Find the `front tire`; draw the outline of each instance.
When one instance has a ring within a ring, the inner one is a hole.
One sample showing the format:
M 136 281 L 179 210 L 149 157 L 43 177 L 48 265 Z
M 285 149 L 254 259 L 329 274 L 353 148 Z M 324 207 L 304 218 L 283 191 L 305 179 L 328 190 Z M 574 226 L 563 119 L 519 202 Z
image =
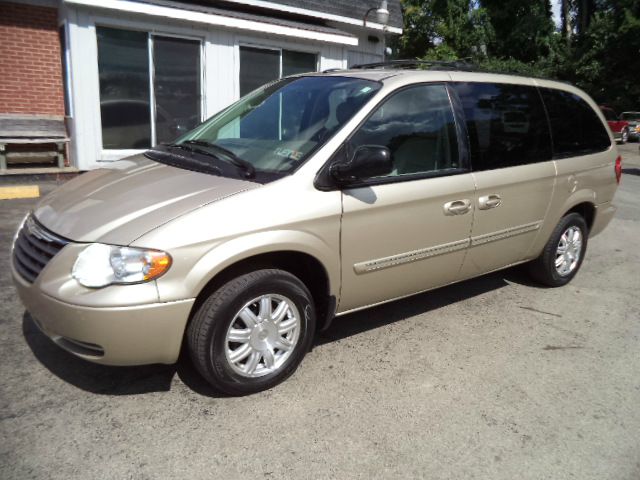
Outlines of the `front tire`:
M 552 233 L 540 256 L 529 264 L 529 270 L 532 277 L 538 282 L 551 287 L 557 287 L 565 285 L 571 281 L 580 268 L 586 252 L 588 233 L 588 227 L 583 217 L 577 213 L 570 213 L 562 218 Z
M 268 269 L 255 271 L 238 277 L 228 282 L 208 297 L 196 312 L 188 328 L 187 337 L 188 347 L 193 363 L 202 376 L 216 389 L 231 395 L 246 395 L 271 388 L 288 378 L 296 369 L 311 346 L 315 329 L 315 310 L 311 294 L 305 285 L 296 277 L 282 270 Z

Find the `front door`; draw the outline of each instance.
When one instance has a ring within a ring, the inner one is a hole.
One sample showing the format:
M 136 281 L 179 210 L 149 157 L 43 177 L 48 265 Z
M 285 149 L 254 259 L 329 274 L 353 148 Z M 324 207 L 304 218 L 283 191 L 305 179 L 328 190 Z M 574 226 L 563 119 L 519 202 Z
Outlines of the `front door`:
M 343 211 L 341 241 L 342 285 L 339 313 L 415 293 L 457 280 L 469 240 L 473 214 L 474 180 L 460 160 L 455 123 L 446 87 L 442 84 L 414 85 L 395 93 L 381 104 L 348 142 L 347 152 L 363 145 L 383 145 L 391 150 L 394 168 L 390 175 L 371 179 L 366 185 L 343 191 Z

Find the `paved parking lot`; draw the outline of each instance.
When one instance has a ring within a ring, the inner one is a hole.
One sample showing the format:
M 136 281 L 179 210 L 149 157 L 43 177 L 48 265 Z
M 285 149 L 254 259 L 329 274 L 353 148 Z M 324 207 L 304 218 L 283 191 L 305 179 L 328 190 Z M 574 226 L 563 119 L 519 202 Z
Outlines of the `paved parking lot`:
M 184 358 L 175 366 L 112 368 L 85 363 L 62 351 L 40 334 L 18 301 L 8 276 L 9 244 L 18 221 L 34 200 L 5 200 L 0 203 L 0 315 L 0 477 L 4 479 L 290 478 L 567 479 L 640 479 L 640 166 L 637 143 L 623 146 L 626 172 L 616 198 L 620 210 L 608 229 L 590 242 L 585 265 L 572 283 L 562 289 L 543 289 L 532 283 L 516 268 L 339 319 L 320 339 L 292 379 L 273 390 L 245 398 L 223 398 L 213 395 Z

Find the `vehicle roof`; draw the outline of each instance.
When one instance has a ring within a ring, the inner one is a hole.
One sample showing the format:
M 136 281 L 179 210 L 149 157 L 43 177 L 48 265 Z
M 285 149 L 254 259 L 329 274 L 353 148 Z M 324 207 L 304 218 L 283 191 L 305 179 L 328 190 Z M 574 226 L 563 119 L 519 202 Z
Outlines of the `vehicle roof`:
M 413 83 L 437 81 L 489 82 L 528 85 L 559 89 L 576 93 L 582 92 L 570 84 L 548 79 L 515 75 L 457 70 L 437 69 L 426 70 L 416 69 L 381 68 L 358 68 L 344 70 L 334 69 L 312 75 L 343 76 L 378 81 L 385 83 Z

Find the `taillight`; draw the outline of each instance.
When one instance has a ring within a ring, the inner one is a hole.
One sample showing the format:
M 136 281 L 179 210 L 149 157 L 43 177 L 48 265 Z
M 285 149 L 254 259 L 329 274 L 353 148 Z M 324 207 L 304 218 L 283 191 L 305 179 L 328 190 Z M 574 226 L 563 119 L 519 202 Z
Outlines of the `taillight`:
M 621 156 L 616 157 L 615 166 L 615 170 L 616 180 L 618 184 L 620 183 L 622 172 L 622 160 Z

